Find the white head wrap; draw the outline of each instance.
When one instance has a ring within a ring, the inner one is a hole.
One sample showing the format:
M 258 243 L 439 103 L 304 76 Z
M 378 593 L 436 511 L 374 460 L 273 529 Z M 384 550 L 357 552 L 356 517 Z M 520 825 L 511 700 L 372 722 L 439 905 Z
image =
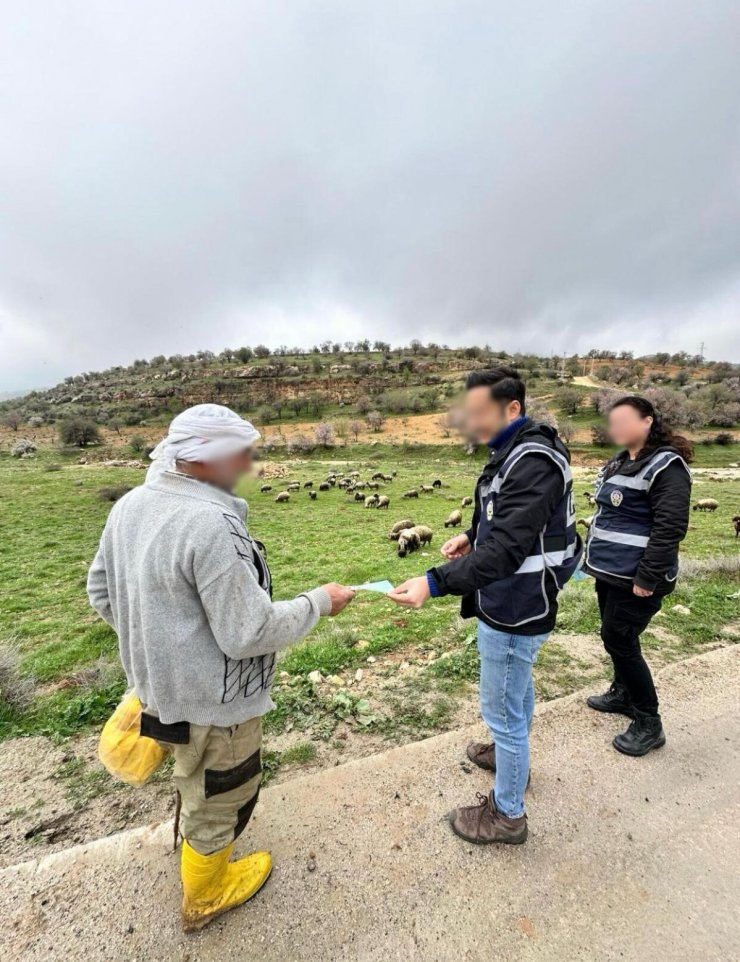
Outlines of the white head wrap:
M 147 473 L 147 481 L 151 480 L 164 471 L 174 469 L 176 461 L 214 462 L 249 448 L 261 437 L 252 424 L 225 406 L 209 403 L 196 405 L 180 413 L 171 422 L 168 435 L 155 447 L 150 456 L 153 462 Z

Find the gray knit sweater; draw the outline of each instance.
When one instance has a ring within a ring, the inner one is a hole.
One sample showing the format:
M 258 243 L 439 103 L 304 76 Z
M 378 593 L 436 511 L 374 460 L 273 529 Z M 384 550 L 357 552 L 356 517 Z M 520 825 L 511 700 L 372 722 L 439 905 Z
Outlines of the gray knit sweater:
M 321 615 L 330 614 L 331 598 L 319 587 L 288 601 L 272 602 L 270 576 L 265 559 L 246 528 L 247 502 L 181 474 L 167 471 L 155 481 L 136 488 L 113 506 L 87 580 L 91 605 L 116 631 L 126 677 L 146 708 L 153 710 L 165 724 L 184 720 L 201 725 L 229 726 L 262 715 L 273 706 L 269 693 L 275 666 L 275 653 L 309 634 Z

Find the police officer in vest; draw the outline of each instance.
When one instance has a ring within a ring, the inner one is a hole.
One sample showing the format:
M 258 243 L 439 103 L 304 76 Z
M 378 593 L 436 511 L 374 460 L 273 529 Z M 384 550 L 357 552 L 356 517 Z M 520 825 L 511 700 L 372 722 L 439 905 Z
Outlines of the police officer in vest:
M 601 637 L 614 665 L 614 681 L 606 694 L 588 697 L 587 704 L 596 711 L 621 713 L 633 719 L 629 728 L 612 740 L 616 749 L 628 755 L 641 756 L 666 743 L 658 706 L 658 700 L 651 673 L 641 651 L 640 636 L 661 606 L 663 598 L 674 589 L 678 573 L 678 545 L 687 532 L 690 502 L 691 478 L 688 466 L 693 451 L 690 441 L 666 429 L 650 401 L 640 396 L 628 396 L 617 401 L 608 414 L 609 432 L 614 443 L 625 448 L 605 465 L 596 482 L 597 506 L 587 541 L 585 568 L 596 580 L 596 590 L 601 616 Z
M 431 597 L 462 595 L 462 616 L 478 618 L 477 637 L 481 663 L 480 696 L 482 716 L 494 741 L 467 746 L 468 758 L 481 768 L 496 773 L 494 791 L 478 798 L 478 804 L 457 808 L 449 817 L 456 835 L 475 843 L 522 843 L 528 838 L 524 796 L 529 777 L 529 735 L 535 703 L 532 670 L 539 651 L 555 625 L 558 593 L 577 566 L 582 547 L 576 533 L 569 454 L 553 428 L 525 416 L 525 386 L 515 369 L 503 367 L 470 373 L 466 382 L 465 413 L 470 432 L 490 448 L 490 458 L 477 483 L 474 514 L 470 530 L 449 540 L 441 549 L 448 562 L 400 585 L 388 595 L 398 603 L 419 608 Z

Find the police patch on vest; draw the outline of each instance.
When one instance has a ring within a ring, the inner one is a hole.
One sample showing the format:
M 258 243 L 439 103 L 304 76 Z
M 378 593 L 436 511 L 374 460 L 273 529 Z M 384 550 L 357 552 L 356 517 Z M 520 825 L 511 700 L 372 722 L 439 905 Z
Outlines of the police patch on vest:
M 489 500 L 486 510 L 486 516 L 488 521 L 492 520 L 494 512 L 494 508 L 493 501 Z
M 623 493 L 619 490 L 615 490 L 611 492 L 610 499 L 613 506 L 618 507 L 620 506 L 623 500 Z

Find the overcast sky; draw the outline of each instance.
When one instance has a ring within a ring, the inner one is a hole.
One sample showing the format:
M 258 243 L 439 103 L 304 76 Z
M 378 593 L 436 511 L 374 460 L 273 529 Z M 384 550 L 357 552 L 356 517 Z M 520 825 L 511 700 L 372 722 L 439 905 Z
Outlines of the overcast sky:
M 261 0 L 155 0 L 108 3 L 4 0 L 0 49 L 0 390 L 56 384 L 64 375 L 152 356 L 246 344 L 312 344 L 325 338 L 489 344 L 499 349 L 562 353 L 602 346 L 618 349 L 699 351 L 702 340 L 710 357 L 740 361 L 740 3 L 736 0 L 417 0 Z

